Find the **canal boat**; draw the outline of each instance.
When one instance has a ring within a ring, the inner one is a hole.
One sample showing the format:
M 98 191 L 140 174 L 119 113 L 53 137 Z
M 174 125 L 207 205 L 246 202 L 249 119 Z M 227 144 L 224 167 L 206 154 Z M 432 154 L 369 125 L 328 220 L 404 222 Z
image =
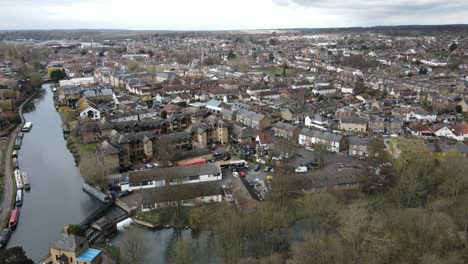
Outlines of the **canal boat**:
M 15 201 L 16 206 L 21 206 L 23 203 L 23 190 L 17 190 L 16 199 L 16 203 Z
M 21 131 L 24 132 L 29 132 L 32 128 L 32 122 L 26 122 L 26 123 L 23 127 Z
M 13 150 L 12 154 L 12 158 L 17 158 L 18 156 L 18 150 Z
M 13 158 L 12 160 L 14 169 L 19 169 L 19 164 L 17 158 Z
M 0 248 L 2 248 L 6 247 L 7 244 L 11 235 L 12 231 L 10 228 L 5 228 L 0 234 Z
M 106 202 L 110 200 L 109 196 L 103 193 L 97 189 L 88 184 L 84 183 L 82 187 L 83 190 L 87 193 L 93 196 L 103 202 Z
M 16 184 L 17 191 L 18 190 L 22 190 L 24 186 L 21 173 L 19 170 L 15 170 L 14 173 Z
M 21 177 L 23 182 L 23 188 L 28 191 L 29 189 L 30 191 L 30 182 L 26 172 L 22 171 L 21 173 Z
M 20 212 L 19 208 L 14 208 L 11 213 L 10 216 L 8 227 L 11 229 L 13 229 L 17 226 L 20 214 Z
M 22 139 L 20 138 L 16 138 L 15 140 L 14 149 L 19 150 L 21 147 L 22 143 Z
M 23 139 L 24 135 L 24 134 L 25 133 L 21 132 L 17 134 L 19 135 L 16 137 Z

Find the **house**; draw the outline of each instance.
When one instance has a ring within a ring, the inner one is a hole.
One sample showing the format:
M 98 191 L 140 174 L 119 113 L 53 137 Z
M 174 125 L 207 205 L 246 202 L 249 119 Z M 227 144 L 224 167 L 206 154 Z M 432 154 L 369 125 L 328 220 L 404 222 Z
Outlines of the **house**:
M 312 89 L 312 93 L 316 95 L 326 95 L 336 93 L 337 89 L 331 86 L 319 86 Z
M 173 114 L 169 116 L 168 120 L 167 120 L 169 124 L 169 128 L 173 131 L 183 131 L 189 127 L 191 123 L 191 119 L 189 115 L 188 114 L 178 113 L 177 114 Z
M 271 121 L 269 118 L 262 114 L 251 111 L 245 110 L 239 110 L 236 114 L 236 121 L 248 126 L 256 129 L 261 130 L 271 125 Z
M 274 133 L 270 130 L 265 130 L 259 132 L 256 138 L 257 145 L 260 147 L 264 149 L 268 149 L 272 148 L 274 139 L 273 134 Z
M 209 122 L 199 122 L 195 123 L 185 130 L 188 133 L 192 135 L 193 140 L 197 142 L 202 146 L 207 147 L 211 144 L 216 143 L 220 143 L 226 146 L 229 142 L 229 130 L 227 125 L 224 121 L 220 120 L 215 120 L 217 121 L 211 123 Z
M 328 151 L 337 153 L 342 151 L 346 149 L 347 145 L 347 138 L 342 135 L 333 134 L 328 132 L 323 132 L 316 130 L 312 130 L 307 128 L 303 128 L 299 134 L 298 141 L 300 145 L 307 146 L 311 146 L 315 144 L 324 144 Z
M 77 110 L 79 114 L 80 117 L 86 116 L 92 120 L 97 120 L 101 119 L 101 113 L 98 109 L 96 105 L 88 100 L 84 97 L 77 101 Z
M 325 118 L 318 114 L 313 115 L 315 116 L 307 116 L 305 119 L 305 126 L 310 127 L 315 127 L 321 129 L 325 129 L 325 128 L 330 126 L 330 123 L 328 118 Z
M 98 122 L 93 120 L 92 120 L 86 116 L 84 116 L 79 118 L 78 123 L 79 121 L 79 126 L 73 129 L 76 130 L 77 135 L 81 140 L 84 144 L 88 144 L 95 143 L 99 141 L 100 132 L 100 128 Z
M 256 134 L 255 130 L 250 127 L 242 126 L 235 124 L 232 129 L 231 134 L 230 134 L 232 142 L 236 144 L 247 145 L 253 145 L 255 142 Z
M 67 225 L 64 229 L 64 233 L 62 233 L 57 237 L 50 243 L 49 248 L 50 259 L 52 263 L 65 264 L 97 264 L 101 262 L 102 255 L 101 250 L 90 248 L 87 239 L 83 237 L 69 233 L 69 228 Z
M 371 115 L 370 117 L 369 128 L 374 134 L 397 134 L 401 132 L 402 130 L 403 123 L 403 119 L 402 118 L 398 116 L 386 115 Z
M 433 112 L 429 112 L 425 110 L 421 109 L 417 109 L 406 114 L 406 121 L 420 121 L 425 123 L 426 122 L 436 122 L 437 118 L 437 113 Z
M 427 126 L 423 124 L 419 123 L 415 124 L 411 124 L 405 129 L 412 135 L 418 137 L 433 137 L 434 135 L 433 131 Z
M 99 158 L 102 163 L 103 167 L 108 169 L 110 173 L 116 173 L 121 169 L 119 168 L 124 168 L 130 166 L 129 162 L 129 158 L 127 158 L 127 164 L 124 164 L 124 158 L 120 158 L 121 154 L 121 150 L 118 146 L 114 146 L 106 140 L 97 145 L 97 149 L 96 154 Z
M 155 145 L 155 151 L 157 151 L 158 146 L 160 141 L 161 142 L 167 142 L 174 147 L 179 150 L 191 150 L 192 148 L 192 138 L 190 134 L 184 131 L 182 132 L 178 132 L 164 135 L 160 135 L 157 139 Z
M 291 140 L 296 141 L 301 130 L 298 126 L 297 126 L 279 121 L 272 126 L 272 130 L 275 132 L 275 136 L 285 138 Z
M 220 181 L 223 177 L 220 165 L 217 163 L 207 163 L 207 164 L 184 166 L 156 168 L 150 170 L 136 171 L 131 171 L 121 176 L 122 180 L 120 182 L 122 190 L 129 190 L 158 188 L 174 185 L 189 185 L 198 183 Z
M 221 109 L 230 109 L 229 105 L 223 102 L 218 100 L 212 99 L 206 103 L 206 108 L 210 110 L 213 113 L 219 113 L 223 110 Z
M 368 145 L 371 139 L 370 138 L 362 137 L 349 137 L 349 144 L 348 155 L 353 156 L 357 156 L 364 157 L 368 156 Z
M 344 118 L 340 118 L 339 127 L 339 129 L 344 131 L 351 132 L 366 132 L 368 127 L 368 120 L 367 118 L 359 117 L 342 117 Z

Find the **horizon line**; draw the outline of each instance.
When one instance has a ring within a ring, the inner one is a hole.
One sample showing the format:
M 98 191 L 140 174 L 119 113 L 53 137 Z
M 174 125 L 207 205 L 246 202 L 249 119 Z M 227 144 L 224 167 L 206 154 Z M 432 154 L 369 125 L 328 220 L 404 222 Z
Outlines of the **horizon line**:
M 360 26 L 326 27 L 302 27 L 280 28 L 251 28 L 229 29 L 136 29 L 114 28 L 53 28 L 19 29 L 0 29 L 0 32 L 25 31 L 162 31 L 185 32 L 192 32 L 215 31 L 243 31 L 250 30 L 254 31 L 269 30 L 301 30 L 328 29 L 353 29 L 357 28 L 368 29 L 374 28 L 397 27 L 430 27 L 453 26 L 468 26 L 468 24 L 458 23 L 453 24 L 409 24 L 387 25 Z

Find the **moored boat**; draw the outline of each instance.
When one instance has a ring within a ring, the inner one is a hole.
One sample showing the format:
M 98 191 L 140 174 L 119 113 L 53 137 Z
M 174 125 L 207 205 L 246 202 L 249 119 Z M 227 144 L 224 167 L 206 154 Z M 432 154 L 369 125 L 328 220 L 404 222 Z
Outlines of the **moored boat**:
M 22 171 L 21 173 L 21 177 L 23 182 L 23 188 L 26 190 L 30 190 L 30 182 L 26 172 Z
M 15 180 L 16 182 L 16 186 L 17 190 L 22 190 L 24 186 L 22 177 L 21 173 L 17 168 L 14 172 Z
M 8 227 L 12 229 L 16 227 L 18 223 L 20 212 L 19 208 L 14 208 L 11 213 L 10 216 Z

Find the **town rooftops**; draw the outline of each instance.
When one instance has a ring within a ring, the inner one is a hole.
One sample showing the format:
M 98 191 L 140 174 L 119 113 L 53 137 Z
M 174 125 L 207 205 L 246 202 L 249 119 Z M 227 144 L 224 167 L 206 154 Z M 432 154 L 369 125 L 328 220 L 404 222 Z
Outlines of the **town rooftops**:
M 320 139 L 328 141 L 340 142 L 343 137 L 342 135 L 333 134 L 328 132 L 323 132 L 316 130 L 309 129 L 307 128 L 303 128 L 300 134 L 303 135 Z
M 370 138 L 364 137 L 350 137 L 349 140 L 349 145 L 353 145 L 364 146 L 368 145 L 369 141 L 370 143 Z
M 50 247 L 55 249 L 67 251 L 75 252 L 77 248 L 86 242 L 86 238 L 79 236 L 71 234 L 65 234 L 61 233 L 55 240 L 50 243 Z
M 144 181 L 149 181 L 165 179 L 185 179 L 190 176 L 209 175 L 221 174 L 221 169 L 218 163 L 208 163 L 208 164 L 185 166 L 175 167 L 157 168 L 149 170 L 139 171 L 134 171 L 128 172 L 129 183 L 138 183 Z

